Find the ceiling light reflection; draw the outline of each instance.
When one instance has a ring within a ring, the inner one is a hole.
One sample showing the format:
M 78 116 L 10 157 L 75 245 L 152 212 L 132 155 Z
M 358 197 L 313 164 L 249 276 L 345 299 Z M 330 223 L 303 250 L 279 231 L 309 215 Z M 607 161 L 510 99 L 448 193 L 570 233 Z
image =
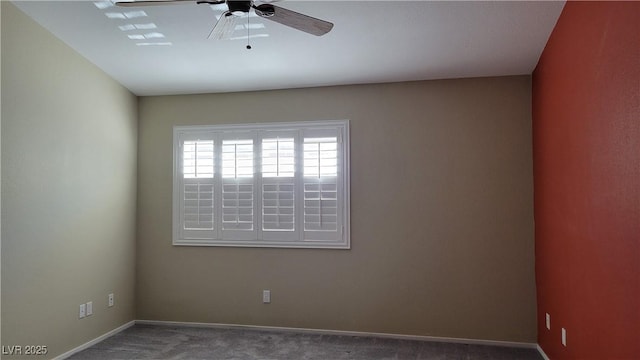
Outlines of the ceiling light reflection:
M 96 1 L 98 2 L 94 2 L 94 4 L 97 8 L 101 10 L 111 7 L 115 6 L 114 5 L 111 1 Z
M 111 19 L 126 19 L 126 17 L 123 13 L 115 12 L 108 12 L 104 15 Z
M 145 11 L 141 11 L 141 10 L 139 11 L 133 11 L 125 12 L 124 15 L 127 18 L 132 19 L 130 18 L 146 17 L 148 16 Z
M 156 32 L 154 33 L 148 33 L 143 35 L 141 34 L 131 34 L 127 35 L 129 39 L 135 40 L 154 39 L 165 38 L 165 35 L 161 33 Z
M 144 17 L 148 16 L 146 12 L 141 10 L 133 10 L 135 11 L 117 12 L 105 12 L 104 15 L 111 19 L 131 19 Z M 121 31 L 144 30 L 150 30 L 159 28 L 156 24 L 152 22 L 140 23 L 118 25 L 118 27 Z M 165 34 L 158 32 L 148 32 L 144 34 L 127 34 L 127 37 L 131 40 L 165 39 Z M 114 6 L 114 0 L 105 0 L 103 1 L 94 1 L 94 4 L 98 9 L 103 10 Z M 170 42 L 137 42 L 136 45 L 141 46 L 169 46 L 173 44 Z
M 158 27 L 153 23 L 148 23 L 146 24 L 134 24 L 135 28 L 138 29 L 143 30 L 150 29 L 154 29 Z
M 139 29 L 137 30 L 144 30 L 155 29 L 158 27 L 153 23 L 148 23 L 146 24 L 127 24 L 118 26 L 119 29 L 123 31 L 127 31 Z
M 162 38 L 166 37 L 165 36 L 165 35 L 161 33 L 155 32 L 151 33 L 148 33 L 143 36 L 147 39 Z

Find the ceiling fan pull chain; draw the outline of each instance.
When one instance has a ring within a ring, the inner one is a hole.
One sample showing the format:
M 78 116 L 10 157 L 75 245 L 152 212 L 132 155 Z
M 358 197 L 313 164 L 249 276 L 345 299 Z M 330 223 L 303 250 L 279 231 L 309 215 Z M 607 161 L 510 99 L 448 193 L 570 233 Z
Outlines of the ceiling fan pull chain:
M 251 11 L 250 9 L 247 13 L 247 44 L 246 49 L 250 50 L 252 48 L 249 42 L 250 40 L 250 11 Z

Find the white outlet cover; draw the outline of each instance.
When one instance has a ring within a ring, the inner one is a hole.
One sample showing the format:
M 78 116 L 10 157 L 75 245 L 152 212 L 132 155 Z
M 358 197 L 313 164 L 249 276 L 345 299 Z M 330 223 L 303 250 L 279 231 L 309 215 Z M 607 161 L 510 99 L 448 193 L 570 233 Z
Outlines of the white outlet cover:
M 271 302 L 271 294 L 270 290 L 263 290 L 263 303 L 267 304 Z
M 550 325 L 551 327 L 550 320 L 551 322 L 550 318 L 550 314 L 546 313 L 546 327 L 549 331 L 550 329 Z
M 85 317 L 86 315 L 86 304 L 81 304 L 79 307 L 79 317 L 80 319 Z
M 89 316 L 93 314 L 93 303 L 91 301 L 86 303 L 86 316 Z
M 114 306 L 114 294 L 112 293 L 111 292 L 108 296 L 108 306 L 110 307 Z
M 567 333 L 565 328 L 562 328 L 562 345 L 566 347 L 567 345 Z

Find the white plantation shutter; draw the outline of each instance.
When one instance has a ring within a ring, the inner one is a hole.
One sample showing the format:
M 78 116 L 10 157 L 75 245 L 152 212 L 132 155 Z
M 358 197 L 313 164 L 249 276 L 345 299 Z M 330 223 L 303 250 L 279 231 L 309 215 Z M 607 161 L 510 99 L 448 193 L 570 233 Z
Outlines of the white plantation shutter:
M 184 239 L 210 239 L 215 232 L 214 195 L 214 140 L 204 139 L 206 140 L 186 140 L 181 143 L 182 155 L 179 164 L 182 176 L 180 180 L 181 193 L 179 205 L 182 226 L 179 230 Z
M 262 132 L 261 137 L 261 151 L 262 199 L 261 220 L 263 238 L 270 240 L 277 240 L 288 241 L 293 240 L 297 237 L 296 220 L 296 183 L 295 179 L 296 169 L 296 134 L 292 132 Z
M 339 163 L 341 151 L 341 142 L 336 130 L 310 130 L 304 132 L 303 147 L 304 145 L 303 156 L 304 161 L 303 174 L 304 202 L 303 206 L 304 218 L 304 239 L 311 241 L 339 241 L 342 235 L 342 225 L 341 221 L 342 205 L 339 200 L 342 196 L 342 189 L 339 180 Z
M 324 121 L 318 122 L 174 127 L 174 245 L 301 247 L 320 248 L 350 248 L 349 232 L 349 154 L 347 121 Z
M 222 239 L 253 240 L 257 239 L 257 230 L 255 224 L 256 189 L 254 175 L 254 138 L 242 138 L 238 139 L 222 139 Z

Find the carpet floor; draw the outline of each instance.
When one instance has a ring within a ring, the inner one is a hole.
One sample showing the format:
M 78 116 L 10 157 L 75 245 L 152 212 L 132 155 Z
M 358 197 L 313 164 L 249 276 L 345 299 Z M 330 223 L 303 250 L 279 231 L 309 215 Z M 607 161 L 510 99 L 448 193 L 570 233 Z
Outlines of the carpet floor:
M 68 359 L 81 360 L 150 359 L 194 359 L 255 360 L 260 359 L 289 360 L 379 360 L 383 359 L 414 360 L 543 360 L 540 354 L 534 349 L 407 340 L 355 336 L 235 329 L 226 329 L 168 326 L 135 325 L 93 346 L 73 355 Z

